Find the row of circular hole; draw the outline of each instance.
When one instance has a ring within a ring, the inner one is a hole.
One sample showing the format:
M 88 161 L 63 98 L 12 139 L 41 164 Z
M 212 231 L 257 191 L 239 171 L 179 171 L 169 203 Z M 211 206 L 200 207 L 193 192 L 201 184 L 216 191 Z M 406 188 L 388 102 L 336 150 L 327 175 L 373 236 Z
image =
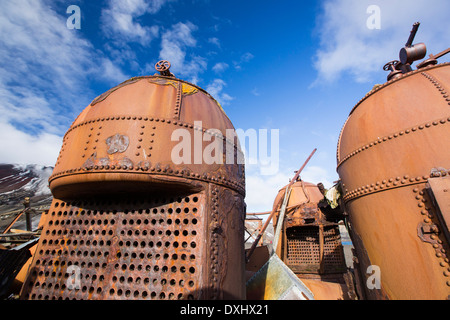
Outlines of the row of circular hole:
M 196 260 L 195 254 L 190 254 L 189 256 L 186 254 L 178 254 L 176 253 L 171 255 L 167 253 L 162 255 L 162 259 L 166 260 L 170 259 L 174 261 L 181 259 L 183 262 L 188 260 L 192 261 Z M 95 251 L 71 251 L 70 256 L 76 256 L 80 257 L 82 256 L 86 257 L 89 255 L 93 258 L 95 255 L 100 256 L 102 255 L 106 258 L 109 254 L 108 252 L 104 252 L 98 251 L 96 254 Z M 94 263 L 94 262 L 77 261 L 73 263 L 69 261 L 67 264 L 68 266 L 73 265 L 84 267 L 91 267 L 100 268 L 98 267 L 106 268 L 108 264 L 104 263 L 100 264 L 99 262 Z M 66 261 L 52 260 L 45 260 L 37 259 L 35 265 L 38 266 L 40 265 L 45 266 L 54 266 L 56 267 L 60 265 L 62 267 L 66 265 Z M 141 252 L 139 255 L 139 259 L 151 259 L 160 260 L 161 254 L 146 253 Z M 125 263 L 120 267 L 120 263 L 116 263 L 114 267 L 115 269 L 119 269 L 126 270 L 127 268 L 132 271 L 136 269 L 135 264 L 131 264 L 127 267 Z M 131 258 L 135 259 L 138 258 L 138 254 L 134 252 L 131 254 Z M 143 265 L 139 264 L 137 268 L 138 272 L 144 269 Z M 122 258 L 122 253 L 118 252 L 116 255 L 117 258 Z M 145 269 L 150 272 L 151 266 L 150 265 L 146 265 Z M 158 266 L 154 266 L 153 270 L 157 271 L 161 268 Z M 129 253 L 125 253 L 124 256 L 125 257 L 129 256 Z M 164 265 L 161 269 L 164 273 L 165 270 Z
M 150 297 L 147 291 L 143 291 L 141 294 L 139 290 L 135 290 L 133 293 L 133 298 L 137 299 L 141 297 L 144 299 L 150 298 L 151 299 L 155 299 L 157 298 L 162 299 L 166 299 L 166 293 L 164 292 L 160 292 L 159 295 L 154 291 L 150 292 Z M 110 289 L 109 293 L 111 296 L 115 295 L 119 296 L 119 297 L 123 295 L 127 298 L 131 296 L 131 290 L 126 290 L 125 293 L 122 289 L 118 289 L 116 293 L 115 289 Z M 169 293 L 167 296 L 168 299 L 171 300 L 175 299 L 175 293 Z M 177 295 L 177 299 L 179 300 L 183 299 L 183 295 L 184 294 L 180 293 Z M 187 297 L 188 300 L 193 300 L 194 296 L 190 294 Z
M 77 229 L 78 230 L 56 229 L 50 231 L 50 229 L 47 229 L 45 233 L 47 234 L 45 235 L 54 235 L 52 236 L 59 235 L 57 236 L 64 235 L 71 235 L 69 236 L 75 235 L 79 236 L 80 235 L 86 236 L 87 235 L 91 236 L 92 235 L 97 235 L 102 234 L 100 235 L 106 236 L 107 234 L 111 236 L 115 233 L 114 232 L 113 230 L 106 231 L 108 230 L 96 230 L 88 229 L 90 230 L 85 229 L 81 230 Z
M 60 296 L 57 298 L 54 296 L 50 297 L 49 295 L 37 294 L 33 294 L 29 297 L 33 300 L 78 300 L 75 298 L 70 298 L 68 297 L 64 298 Z M 135 299 L 141 298 L 146 299 L 150 296 L 147 291 L 144 291 L 140 294 L 138 290 L 136 290 L 133 295 Z M 151 292 L 150 297 L 151 299 L 155 299 L 158 295 L 156 292 Z M 169 293 L 168 298 L 169 300 L 174 299 L 175 295 L 174 293 Z M 181 293 L 177 295 L 177 299 L 180 300 L 185 296 Z M 165 294 L 163 291 L 159 296 L 160 299 L 165 299 Z M 122 296 L 123 292 L 120 288 L 117 293 L 118 296 Z M 125 292 L 125 297 L 129 297 L 131 293 L 129 290 Z M 188 300 L 193 300 L 194 296 L 190 294 L 187 297 Z M 115 293 L 114 289 L 110 290 L 110 295 L 114 295 Z M 90 292 L 95 290 L 93 289 L 89 289 Z M 87 291 L 87 287 L 86 289 L 85 291 Z
M 132 246 L 136 248 L 139 247 L 144 248 L 147 246 L 151 248 L 156 247 L 160 248 L 164 246 L 166 248 L 173 246 L 173 248 L 177 248 L 181 245 L 180 244 L 177 240 L 172 243 L 169 241 L 164 241 L 166 242 L 160 241 L 156 242 L 150 241 L 148 243 L 144 241 L 133 241 L 127 240 L 129 241 L 121 241 L 119 242 L 119 246 L 123 246 L 130 247 Z M 181 244 L 182 249 L 183 248 L 188 248 L 189 246 L 192 248 L 196 248 L 197 245 L 195 241 L 192 241 L 189 245 L 187 241 L 183 241 Z
M 158 233 L 154 230 L 143 230 L 135 229 L 133 230 L 121 230 L 120 234 L 123 236 L 127 235 L 128 236 L 133 236 L 133 234 L 136 236 L 143 236 L 147 237 L 148 235 L 152 236 L 159 235 L 157 236 L 161 236 L 164 234 L 167 236 L 171 236 L 172 234 L 177 237 L 182 235 L 183 236 L 189 236 L 189 231 L 187 230 L 167 230 L 164 232 L 162 230 L 158 230 Z M 197 231 L 195 230 L 190 230 L 191 236 L 195 236 L 197 235 Z
M 60 226 L 69 225 L 82 225 L 86 226 L 91 225 L 109 225 L 107 224 L 114 225 L 116 222 L 115 218 L 110 220 L 106 219 L 102 220 L 100 219 L 94 220 L 96 219 L 88 219 L 84 220 L 80 219 L 68 219 L 66 220 L 54 220 L 56 221 L 51 220 L 47 221 L 49 226 L 56 225 L 54 226 L 62 225 Z M 142 223 L 146 225 L 150 224 L 155 225 L 158 223 L 161 224 L 168 223 L 166 224 L 171 225 L 174 221 L 176 225 L 177 224 L 181 224 L 181 220 L 177 218 L 176 220 L 169 219 L 165 220 L 161 218 L 159 220 L 155 219 L 142 219 L 144 220 L 138 219 L 137 220 L 131 219 L 122 219 L 122 226 L 127 224 L 132 225 L 136 223 L 136 225 L 141 225 Z M 184 224 L 189 224 L 189 219 L 186 218 L 182 220 Z M 191 220 L 194 225 L 198 223 L 198 220 L 195 218 Z
M 126 204 L 127 205 L 147 204 L 153 203 L 151 204 L 165 203 L 169 202 L 170 203 L 176 203 L 174 202 L 180 203 L 184 202 L 185 203 L 189 203 L 191 199 L 190 197 L 178 197 L 177 199 L 173 198 L 166 199 L 164 198 L 158 199 L 156 198 L 152 199 L 132 200 L 128 199 L 124 201 L 122 200 L 110 200 L 88 201 L 78 202 L 76 201 L 72 203 L 68 202 L 67 203 L 63 202 L 59 203 L 60 202 L 55 202 L 55 207 L 69 207 L 73 206 L 78 207 L 84 207 L 102 205 Z M 196 203 L 200 199 L 196 196 L 192 197 L 192 201 Z
M 157 235 L 160 236 L 164 234 L 167 236 L 171 236 L 172 234 L 177 237 L 181 235 L 184 236 L 189 236 L 189 230 L 166 230 L 164 233 L 161 229 L 157 232 L 154 230 L 142 230 L 136 229 L 134 230 L 121 230 L 120 234 L 123 236 L 127 235 L 132 237 L 133 233 L 136 236 L 153 236 Z M 59 235 L 84 235 L 99 235 L 100 233 L 104 236 L 109 235 L 111 236 L 115 233 L 111 230 L 108 231 L 104 230 L 100 231 L 98 230 L 94 232 L 93 230 L 71 230 L 71 232 L 64 232 L 61 230 L 47 230 L 45 235 L 50 235 L 54 236 Z M 72 240 L 68 239 L 66 243 L 68 245 L 72 244 L 75 245 L 83 245 L 85 240 L 80 240 L 80 243 L 76 240 Z M 195 230 L 191 230 L 191 235 L 196 236 L 198 231 Z M 90 245 L 87 242 L 86 240 L 86 245 Z M 103 243 L 99 244 L 103 246 Z M 105 244 L 109 245 L 108 243 Z
M 162 214 L 166 214 L 166 209 L 168 214 L 179 213 L 190 213 L 190 207 L 178 208 L 180 207 L 174 209 L 170 208 L 163 207 L 158 210 L 158 208 L 148 209 L 130 210 L 126 209 L 122 211 L 114 210 L 110 211 L 98 210 L 89 210 L 81 209 L 81 211 L 77 210 L 63 211 L 52 211 L 51 214 L 53 216 L 68 216 L 79 215 L 83 216 L 85 215 L 89 216 L 91 215 L 95 216 L 100 215 L 106 215 L 110 214 L 115 215 L 122 212 L 126 215 L 131 214 L 149 214 L 151 213 L 156 214 L 160 213 Z M 199 210 L 195 207 L 193 207 L 191 211 L 195 213 Z
M 161 260 L 161 253 L 150 253 L 139 252 L 141 253 L 133 252 L 131 254 L 128 252 L 123 253 L 119 252 L 116 255 L 117 258 L 121 258 L 123 254 L 126 259 L 129 255 L 133 259 L 150 259 Z M 44 254 L 55 256 L 68 255 L 81 257 L 82 255 L 87 256 L 89 255 L 89 251 L 80 251 L 82 250 L 68 252 L 67 250 L 63 252 L 60 249 L 59 251 L 53 250 L 46 250 Z M 181 261 L 187 261 L 188 259 L 192 261 L 196 259 L 194 254 L 188 255 L 184 253 L 180 255 L 176 253 L 171 255 L 165 252 L 162 256 L 163 259 L 166 260 L 170 259 L 175 260 L 181 259 Z M 81 264 L 81 268 L 85 266 L 87 262 L 81 261 L 82 262 L 76 261 L 73 265 L 77 265 Z M 40 258 L 36 261 L 36 265 L 39 265 L 41 262 Z M 49 259 L 48 265 L 53 265 L 53 261 Z M 106 251 L 103 255 L 106 257 L 110 254 Z M 65 261 L 62 261 L 60 265 L 65 266 Z M 43 265 L 47 264 L 47 260 L 43 260 Z M 72 261 L 68 261 L 68 266 L 72 265 Z M 88 267 L 92 266 L 92 262 L 88 262 Z M 106 267 L 106 265 L 102 264 L 102 267 Z M 101 255 L 100 251 L 97 255 Z M 44 252 L 41 250 L 41 255 Z
M 152 220 L 146 219 L 145 218 L 143 222 L 140 218 L 135 221 L 134 219 L 123 219 L 122 221 L 122 225 L 133 225 L 135 222 L 137 226 L 143 223 L 147 225 L 149 224 L 156 225 L 157 223 L 162 224 L 166 223 L 170 226 L 173 222 L 174 223 L 178 225 L 181 224 L 181 220 L 177 218 L 177 219 L 174 220 L 170 219 L 165 220 L 163 219 L 156 220 L 158 219 L 150 219 Z M 198 223 L 198 220 L 195 218 L 191 220 L 191 223 L 195 225 Z M 189 219 L 186 218 L 182 220 L 183 224 L 189 224 Z

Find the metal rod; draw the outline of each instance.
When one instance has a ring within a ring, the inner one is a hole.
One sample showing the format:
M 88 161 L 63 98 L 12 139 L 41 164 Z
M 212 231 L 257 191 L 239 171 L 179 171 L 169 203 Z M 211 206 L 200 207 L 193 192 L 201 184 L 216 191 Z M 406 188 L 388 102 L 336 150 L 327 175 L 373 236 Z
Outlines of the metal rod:
M 247 263 L 248 262 L 256 247 L 260 239 L 264 233 L 274 215 L 278 210 L 276 209 L 284 197 L 280 197 L 277 204 L 274 207 L 270 215 L 267 219 L 263 227 L 257 237 L 251 248 L 250 248 L 246 258 Z M 297 179 L 300 174 L 312 157 L 317 150 L 317 148 L 315 148 L 299 170 L 296 173 L 294 177 L 290 182 L 286 188 L 285 191 L 285 194 L 287 191 Z
M 12 227 L 19 219 L 26 210 L 27 209 L 25 209 L 21 211 L 11 222 L 2 233 L 4 234 L 8 232 Z
M 25 232 L 23 233 L 12 233 L 4 234 L 0 234 L 0 238 L 6 237 L 10 237 L 27 236 L 31 236 L 39 234 L 36 232 Z
M 405 45 L 406 47 L 410 47 L 411 46 L 417 32 L 420 24 L 420 22 L 417 22 L 413 24 L 413 28 L 412 29 L 409 37 L 408 40 Z

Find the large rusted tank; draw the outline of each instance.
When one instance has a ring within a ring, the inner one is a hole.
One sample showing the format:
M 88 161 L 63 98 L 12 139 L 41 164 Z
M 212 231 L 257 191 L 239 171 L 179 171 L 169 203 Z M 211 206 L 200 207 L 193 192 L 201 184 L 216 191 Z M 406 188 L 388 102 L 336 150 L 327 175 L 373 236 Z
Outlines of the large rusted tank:
M 291 185 L 290 191 L 279 241 L 276 250 L 277 254 L 280 258 L 314 294 L 314 298 L 320 300 L 338 300 L 349 299 L 354 296 L 351 292 L 353 280 L 347 270 L 338 222 L 342 219 L 342 215 L 330 208 L 319 187 L 315 184 L 298 180 Z M 280 190 L 275 199 L 273 209 L 275 213 L 273 220 L 274 228 L 277 228 L 281 203 L 286 191 L 286 186 Z
M 27 280 L 22 291 L 22 298 L 31 299 L 245 299 L 244 234 L 245 202 L 244 165 L 234 161 L 225 161 L 225 154 L 229 153 L 235 158 L 242 157 L 236 137 L 226 137 L 227 130 L 235 129 L 218 103 L 207 92 L 192 84 L 174 77 L 168 70 L 169 64 L 163 61 L 157 65 L 158 74 L 130 79 L 96 98 L 75 120 L 64 137 L 62 147 L 49 183 L 54 199 L 48 214 L 43 217 L 45 224 Z M 223 147 L 223 155 L 217 150 L 207 159 L 202 156 L 209 153 L 213 142 Z
M 342 181 L 343 197 L 348 215 L 352 239 L 357 255 L 356 263 L 360 266 L 362 295 L 370 299 L 447 299 L 450 295 L 449 243 L 447 237 L 450 220 L 446 222 L 443 212 L 435 202 L 433 194 L 444 190 L 432 190 L 429 185 L 436 173 L 447 176 L 450 166 L 450 63 L 437 64 L 429 59 L 416 70 L 392 70 L 388 81 L 369 92 L 352 110 L 340 134 L 337 152 L 337 171 Z M 413 62 L 403 59 L 407 65 Z

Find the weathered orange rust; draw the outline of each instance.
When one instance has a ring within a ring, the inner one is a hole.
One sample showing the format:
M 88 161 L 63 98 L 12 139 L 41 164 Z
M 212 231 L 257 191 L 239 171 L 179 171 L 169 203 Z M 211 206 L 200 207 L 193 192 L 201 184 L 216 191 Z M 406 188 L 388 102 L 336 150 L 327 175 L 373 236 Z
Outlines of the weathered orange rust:
M 442 231 L 443 226 L 437 216 L 436 208 L 430 200 L 426 184 L 434 168 L 443 167 L 446 172 L 450 167 L 450 71 L 450 63 L 444 63 L 436 66 L 431 65 L 411 72 L 405 73 L 368 93 L 352 110 L 343 128 L 339 139 L 337 153 L 337 170 L 342 182 L 343 197 L 349 216 L 350 233 L 357 253 L 357 261 L 361 271 L 361 281 L 367 299 L 447 299 L 450 293 L 449 244 Z M 367 287 L 366 281 L 373 274 L 366 269 L 371 265 L 378 266 L 380 270 L 381 289 Z
M 339 219 L 335 214 L 325 211 L 326 203 L 322 194 L 317 185 L 300 180 L 293 183 L 287 205 L 284 222 L 276 250 L 277 254 L 281 259 L 313 293 L 315 299 L 331 299 L 336 300 L 349 299 L 352 295 L 346 281 L 351 280 L 348 276 L 338 224 Z M 275 215 L 273 219 L 274 229 L 278 223 L 279 210 L 278 205 L 285 192 L 286 186 L 279 191 L 274 203 Z
M 44 217 L 45 225 L 26 283 L 22 291 L 22 298 L 36 299 L 245 299 L 244 225 L 245 203 L 244 165 L 236 163 L 199 163 L 194 157 L 194 141 L 187 145 L 192 146 L 190 163 L 174 164 L 170 153 L 180 141 L 172 141 L 172 133 L 177 129 L 187 130 L 193 140 L 200 135 L 200 154 L 216 138 L 235 159 L 242 156 L 237 141 L 226 139 L 226 130 L 234 127 L 218 103 L 203 89 L 174 77 L 166 70 L 166 76 L 160 75 L 132 78 L 96 98 L 76 119 L 64 137 L 62 147 L 49 183 L 54 199 L 50 210 Z

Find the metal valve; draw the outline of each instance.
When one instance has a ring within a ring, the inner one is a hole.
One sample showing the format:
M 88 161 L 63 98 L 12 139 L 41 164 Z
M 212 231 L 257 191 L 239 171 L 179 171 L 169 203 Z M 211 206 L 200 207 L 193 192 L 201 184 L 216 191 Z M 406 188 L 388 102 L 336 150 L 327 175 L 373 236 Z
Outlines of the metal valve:
M 155 68 L 159 73 L 160 71 L 160 75 L 165 76 L 174 77 L 174 76 L 170 71 L 170 69 L 171 65 L 169 61 L 165 60 L 161 60 L 155 64 Z

